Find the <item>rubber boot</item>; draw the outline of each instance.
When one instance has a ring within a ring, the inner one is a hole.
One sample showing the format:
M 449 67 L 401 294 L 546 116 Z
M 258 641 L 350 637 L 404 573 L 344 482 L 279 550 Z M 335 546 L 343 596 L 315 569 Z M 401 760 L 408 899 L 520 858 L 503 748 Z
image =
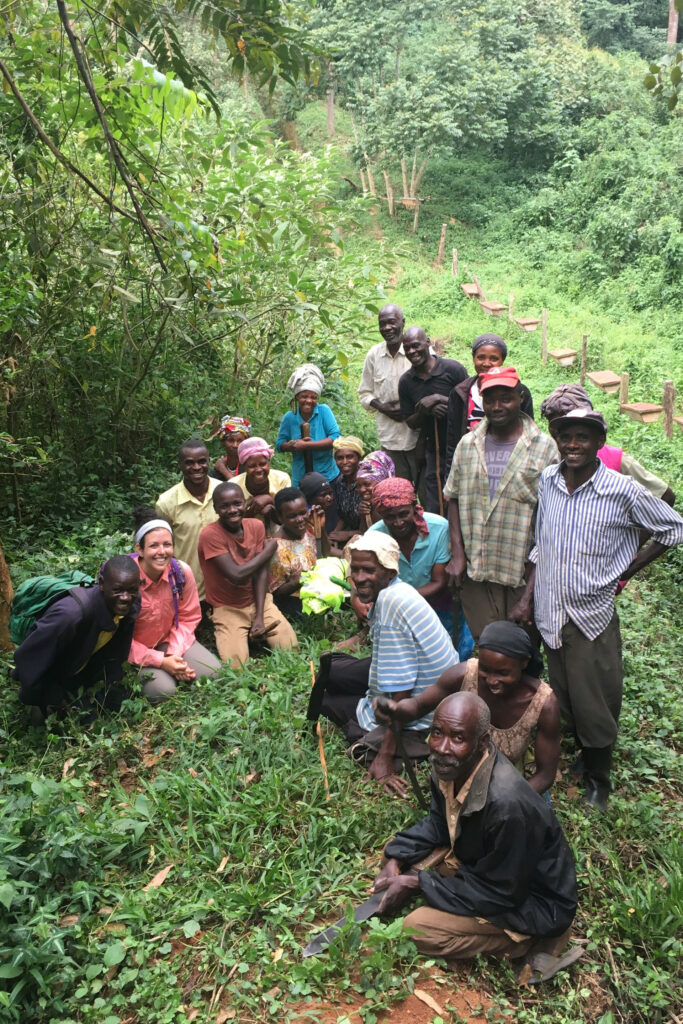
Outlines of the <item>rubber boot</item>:
M 612 754 L 612 746 L 603 748 L 583 748 L 584 778 L 586 788 L 584 798 L 584 803 L 586 807 L 602 812 L 606 811 L 610 790 L 610 774 Z

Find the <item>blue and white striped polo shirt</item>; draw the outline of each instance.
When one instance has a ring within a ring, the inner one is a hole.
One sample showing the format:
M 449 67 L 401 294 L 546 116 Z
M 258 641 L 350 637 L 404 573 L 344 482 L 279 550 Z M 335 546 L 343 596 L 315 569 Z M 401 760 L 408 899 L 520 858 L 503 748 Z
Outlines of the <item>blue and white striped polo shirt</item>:
M 535 621 L 547 645 L 553 649 L 561 648 L 561 629 L 570 619 L 590 641 L 603 632 L 613 618 L 616 584 L 637 554 L 640 529 L 646 529 L 662 546 L 671 547 L 683 542 L 683 519 L 669 506 L 632 479 L 615 472 L 600 462 L 592 477 L 570 494 L 561 471 L 563 463 L 545 469 L 539 483 L 535 546 L 528 557 L 536 566 L 534 597 Z
M 408 691 L 415 697 L 437 680 L 444 671 L 458 663 L 459 658 L 450 638 L 433 609 L 416 589 L 396 578 L 380 592 L 369 614 L 372 655 L 367 694 L 359 701 L 356 712 L 358 723 L 368 732 L 377 726 L 372 707 L 372 700 L 380 695 Z M 423 730 L 430 728 L 433 715 L 431 713 L 406 725 L 406 729 Z

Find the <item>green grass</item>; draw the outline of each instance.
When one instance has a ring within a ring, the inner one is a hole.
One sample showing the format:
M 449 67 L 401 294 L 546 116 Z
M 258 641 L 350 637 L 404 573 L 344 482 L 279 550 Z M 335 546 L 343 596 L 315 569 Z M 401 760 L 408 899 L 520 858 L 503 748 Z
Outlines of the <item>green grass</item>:
M 122 712 L 85 727 L 75 719 L 32 730 L 11 681 L 3 684 L 0 718 L 0 922 L 0 1018 L 10 1024 L 178 1024 L 191 1020 L 282 1021 L 299 1018 L 312 999 L 336 1003 L 339 1020 L 359 1001 L 366 1024 L 437 967 L 419 962 L 395 923 L 355 926 L 324 956 L 301 961 L 300 950 L 311 935 L 346 906 L 365 897 L 386 839 L 420 813 L 416 804 L 378 795 L 343 753 L 344 743 L 332 729 L 325 736 L 332 799 L 326 802 L 317 748 L 304 719 L 310 684 L 309 659 L 353 628 L 348 613 L 339 623 L 309 622 L 301 631 L 301 651 L 254 660 L 245 671 L 188 687 L 164 707 L 152 709 L 138 696 L 136 680 Z M 683 558 L 676 551 L 629 585 L 619 600 L 625 653 L 625 698 L 610 809 L 603 818 L 586 817 L 566 771 L 553 792 L 553 802 L 576 856 L 581 895 L 575 930 L 587 942 L 585 960 L 538 991 L 518 990 L 508 965 L 478 961 L 447 980 L 442 992 L 469 987 L 489 994 L 491 1018 L 534 1024 L 667 1024 L 683 1005 L 681 974 L 683 891 L 681 864 L 683 713 L 679 696 L 683 646 L 679 588 Z M 497 238 L 490 218 L 486 226 L 449 225 L 448 252 L 453 243 L 490 296 L 505 301 L 512 288 L 518 315 L 549 309 L 550 346 L 577 345 L 583 332 L 589 334 L 589 367 L 631 371 L 633 399 L 656 399 L 667 376 L 682 382 L 674 313 L 662 310 L 656 334 L 649 313 L 613 315 L 596 296 L 577 291 L 551 268 L 534 267 L 533 252 Z M 488 329 L 501 333 L 537 404 L 557 384 L 578 374 L 540 363 L 540 334 L 522 334 L 504 320 L 493 320 L 465 298 L 449 272 L 431 268 L 441 223 L 451 212 L 436 201 L 422 213 L 419 237 L 379 213 L 385 246 L 397 259 L 398 281 L 388 292 L 404 306 L 408 323 L 420 323 L 468 366 L 472 337 Z M 108 552 L 127 549 L 127 502 L 113 493 L 96 527 L 33 524 L 5 546 L 14 561 L 15 580 L 61 567 L 95 569 Z M 683 433 L 666 440 L 660 425 L 641 427 L 619 416 L 616 397 L 590 391 L 610 423 L 610 437 L 683 491 Z M 339 419 L 371 441 L 373 426 L 351 400 Z M 144 889 L 168 865 L 172 867 L 160 887 Z M 356 358 L 348 368 L 351 394 L 360 365 Z M 368 340 L 379 338 L 369 318 Z

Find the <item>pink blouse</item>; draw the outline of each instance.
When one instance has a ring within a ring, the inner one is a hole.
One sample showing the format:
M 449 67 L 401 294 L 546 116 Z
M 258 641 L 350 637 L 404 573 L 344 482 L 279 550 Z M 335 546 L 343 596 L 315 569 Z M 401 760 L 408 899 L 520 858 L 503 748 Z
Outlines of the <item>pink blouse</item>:
M 170 565 L 166 567 L 158 581 L 153 582 L 141 571 L 141 583 L 140 588 L 141 608 L 135 624 L 129 659 L 133 665 L 159 667 L 166 655 L 183 655 L 195 641 L 195 631 L 201 619 L 201 612 L 196 583 L 190 565 L 180 562 L 186 577 L 182 598 L 178 597 L 178 627 L 175 626 L 175 608 L 169 579 Z M 167 654 L 155 649 L 160 643 L 168 643 Z

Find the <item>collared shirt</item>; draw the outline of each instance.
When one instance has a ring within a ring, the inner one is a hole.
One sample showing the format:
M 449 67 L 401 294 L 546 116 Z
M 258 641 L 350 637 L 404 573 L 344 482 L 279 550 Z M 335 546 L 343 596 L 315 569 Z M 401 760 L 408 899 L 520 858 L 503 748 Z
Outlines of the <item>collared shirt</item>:
M 207 491 L 204 499 L 197 498 L 189 492 L 182 480 L 161 495 L 156 501 L 156 511 L 170 522 L 173 528 L 174 550 L 176 558 L 181 559 L 190 565 L 195 579 L 200 600 L 205 598 L 204 582 L 197 550 L 200 532 L 203 528 L 218 518 L 213 506 L 212 494 L 221 481 L 209 477 Z
M 446 819 L 451 845 L 451 852 L 445 857 L 445 863 L 454 868 L 459 866 L 458 858 L 454 854 L 452 848 L 455 842 L 458 832 L 459 819 L 474 780 L 479 770 L 489 756 L 488 747 L 466 780 L 460 788 L 457 795 L 454 791 L 454 781 L 438 780 L 438 787 L 444 797 L 445 803 Z
M 393 420 L 372 407 L 371 402 L 376 400 L 384 404 L 393 404 L 399 401 L 398 383 L 401 376 L 412 368 L 401 347 L 393 357 L 384 341 L 373 346 L 366 355 L 358 391 L 360 403 L 370 414 L 376 414 L 376 426 L 381 447 L 390 450 L 408 451 L 414 449 L 417 443 L 419 432 L 410 428 L 404 423 Z
M 445 518 L 433 513 L 425 512 L 424 516 L 429 531 L 427 535 L 418 535 L 409 559 L 401 552 L 399 556 L 399 578 L 417 589 L 430 582 L 434 564 L 446 564 L 451 558 L 450 538 L 448 522 Z M 370 527 L 368 531 L 378 531 L 389 535 L 390 532 L 382 519 Z
M 331 408 L 323 403 L 316 406 L 309 420 L 305 422 L 299 412 L 288 411 L 282 419 L 275 445 L 276 451 L 281 451 L 283 442 L 301 439 L 301 423 L 309 422 L 311 440 L 318 441 L 327 438 L 336 439 L 342 435 Z M 331 448 L 313 451 L 313 471 L 321 473 L 331 482 L 339 473 Z M 292 485 L 298 488 L 301 477 L 306 473 L 303 452 L 292 452 Z
M 287 473 L 271 468 L 269 472 L 268 483 L 268 492 L 272 497 L 281 490 L 292 485 L 290 477 Z M 232 478 L 231 482 L 240 487 L 247 501 L 253 496 L 247 487 L 246 480 L 246 471 Z
M 410 691 L 412 696 L 417 696 L 438 679 L 444 671 L 458 663 L 458 657 L 451 640 L 434 611 L 427 602 L 412 586 L 395 577 L 390 584 L 380 592 L 369 614 L 372 655 L 367 693 L 358 703 L 356 714 L 359 725 L 368 732 L 377 726 L 372 707 L 372 699 L 383 694 Z M 406 725 L 409 730 L 427 730 L 434 716 L 430 713 Z
M 547 466 L 557 461 L 558 454 L 555 442 L 547 435 L 541 432 L 533 420 L 522 413 L 523 432 L 507 462 L 503 475 L 492 499 L 490 495 L 485 446 L 488 421 L 484 420 L 476 430 L 464 436 L 456 449 L 444 493 L 448 499 L 457 499 L 469 578 L 476 581 L 494 582 L 506 586 L 517 587 L 523 583 L 525 563 L 533 541 L 533 527 L 540 475 Z
M 463 365 L 455 360 L 444 359 L 437 356 L 432 370 L 426 379 L 422 377 L 411 368 L 402 375 L 399 381 L 399 394 L 401 411 L 409 416 L 415 412 L 418 401 L 427 396 L 438 394 L 449 397 L 452 390 L 456 385 L 467 378 L 467 373 Z M 435 450 L 435 427 L 438 432 L 441 455 L 445 457 L 447 438 L 447 417 L 439 419 L 427 414 L 420 428 L 420 433 L 425 446 L 429 450 Z
M 637 554 L 640 530 L 645 528 L 662 546 L 671 547 L 683 542 L 683 520 L 679 514 L 632 479 L 607 468 L 600 461 L 591 478 L 570 494 L 562 472 L 563 464 L 548 468 L 541 476 L 536 531 L 536 545 L 528 558 L 537 565 L 534 595 L 535 620 L 546 644 L 553 649 L 560 649 L 562 628 L 570 619 L 589 640 L 597 639 L 613 618 L 616 584 Z
M 195 631 L 201 619 L 201 609 L 195 579 L 189 564 L 180 563 L 186 577 L 182 595 L 178 595 L 178 626 L 175 625 L 175 606 L 169 578 L 171 566 L 167 565 L 158 581 L 152 580 L 141 571 L 140 595 L 141 607 L 135 626 L 129 658 L 131 663 L 141 666 L 160 667 L 165 655 L 184 655 L 195 641 Z M 162 643 L 169 644 L 166 652 L 155 649 Z

